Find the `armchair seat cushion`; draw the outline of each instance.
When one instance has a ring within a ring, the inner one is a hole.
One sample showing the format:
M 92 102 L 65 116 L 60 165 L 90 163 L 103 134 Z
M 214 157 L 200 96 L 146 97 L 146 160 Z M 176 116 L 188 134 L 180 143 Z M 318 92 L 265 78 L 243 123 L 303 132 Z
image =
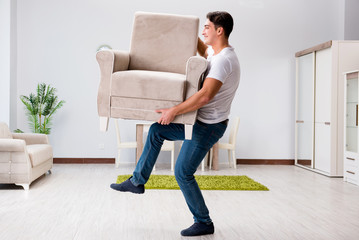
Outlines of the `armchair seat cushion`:
M 153 71 L 139 70 L 131 70 L 127 71 L 122 71 L 116 72 L 112 74 L 112 78 L 111 95 L 114 96 L 131 98 L 146 99 L 166 101 L 177 101 L 181 102 L 185 100 L 186 86 L 186 75 L 175 73 Z
M 32 167 L 35 167 L 41 164 L 49 159 L 53 157 L 52 152 L 53 152 L 52 149 L 51 145 L 47 144 L 35 144 L 31 145 L 27 145 L 26 147 L 32 164 Z

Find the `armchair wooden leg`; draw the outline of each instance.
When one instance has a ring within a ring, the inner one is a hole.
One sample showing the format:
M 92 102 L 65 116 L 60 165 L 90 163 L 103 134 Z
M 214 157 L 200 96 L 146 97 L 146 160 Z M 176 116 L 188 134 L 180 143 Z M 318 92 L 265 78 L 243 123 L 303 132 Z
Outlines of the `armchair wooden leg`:
M 185 128 L 185 139 L 189 140 L 193 139 L 192 138 L 193 125 L 187 125 L 186 123 Z
M 109 118 L 107 117 L 100 117 L 100 131 L 105 132 L 109 129 L 108 128 Z
M 26 192 L 27 191 L 29 190 L 29 184 L 19 184 L 15 183 L 15 185 L 22 186 Z

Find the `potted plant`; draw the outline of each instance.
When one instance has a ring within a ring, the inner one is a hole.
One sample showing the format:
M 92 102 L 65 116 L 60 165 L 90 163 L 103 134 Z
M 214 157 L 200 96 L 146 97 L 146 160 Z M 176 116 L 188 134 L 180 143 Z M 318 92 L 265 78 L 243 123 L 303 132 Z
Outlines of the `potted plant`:
M 59 101 L 56 95 L 56 88 L 52 87 L 49 84 L 48 87 L 45 83 L 37 84 L 37 88 L 36 95 L 32 93 L 28 96 L 21 95 L 20 98 L 23 103 L 24 103 L 27 117 L 28 117 L 29 125 L 33 133 L 39 133 L 50 134 L 53 114 L 62 107 L 65 102 L 64 100 Z M 16 131 L 22 131 L 17 129 Z

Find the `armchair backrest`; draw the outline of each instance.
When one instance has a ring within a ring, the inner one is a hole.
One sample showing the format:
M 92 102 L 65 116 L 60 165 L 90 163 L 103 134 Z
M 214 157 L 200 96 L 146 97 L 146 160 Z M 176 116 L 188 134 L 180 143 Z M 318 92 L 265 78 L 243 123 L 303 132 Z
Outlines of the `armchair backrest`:
M 134 20 L 131 44 L 130 49 L 130 57 L 129 70 L 145 70 L 169 72 L 184 74 L 186 73 L 186 65 L 187 61 L 191 56 L 195 56 L 197 51 L 197 45 L 199 22 L 199 18 L 194 16 L 188 16 L 168 14 L 163 14 L 140 12 L 136 12 Z
M 12 136 L 11 132 L 6 123 L 2 122 L 0 122 L 0 139 L 12 139 Z

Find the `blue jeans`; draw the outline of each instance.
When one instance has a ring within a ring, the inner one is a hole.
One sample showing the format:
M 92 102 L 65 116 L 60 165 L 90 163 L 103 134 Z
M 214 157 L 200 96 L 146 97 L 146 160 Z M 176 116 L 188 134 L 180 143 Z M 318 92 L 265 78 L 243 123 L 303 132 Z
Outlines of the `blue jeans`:
M 135 186 L 147 183 L 162 146 L 164 140 L 169 140 L 173 141 L 178 140 L 184 140 L 183 144 L 175 166 L 175 177 L 185 198 L 187 204 L 194 217 L 194 221 L 197 222 L 207 223 L 212 222 L 209 216 L 209 212 L 201 192 L 195 179 L 194 174 L 206 154 L 211 148 L 223 135 L 228 125 L 224 123 L 207 124 L 197 121 L 193 127 L 192 140 L 185 140 L 184 139 L 184 124 L 177 124 L 161 125 L 155 122 L 150 128 L 143 152 L 133 173 L 131 181 Z

